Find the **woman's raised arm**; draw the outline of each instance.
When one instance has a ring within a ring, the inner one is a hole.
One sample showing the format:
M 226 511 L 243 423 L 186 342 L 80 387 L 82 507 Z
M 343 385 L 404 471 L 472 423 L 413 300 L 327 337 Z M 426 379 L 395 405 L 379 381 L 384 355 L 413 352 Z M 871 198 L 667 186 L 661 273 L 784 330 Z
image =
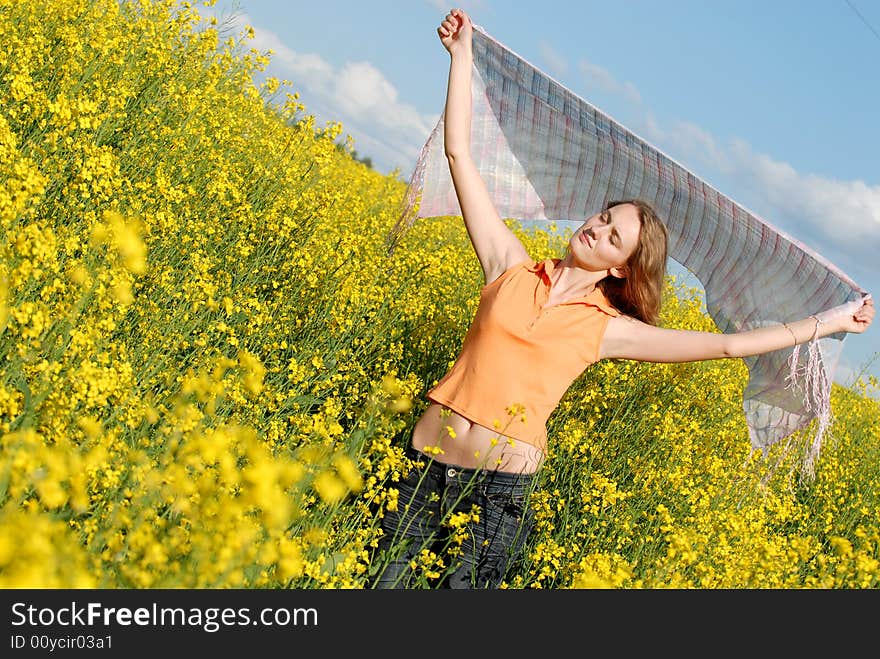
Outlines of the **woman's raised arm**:
M 490 283 L 512 265 L 527 260 L 529 256 L 523 245 L 500 217 L 472 158 L 470 140 L 472 107 L 471 88 L 473 58 L 472 49 L 472 23 L 468 15 L 460 9 L 452 9 L 437 30 L 441 42 L 450 54 L 450 68 L 444 118 L 444 146 L 453 182 L 468 234 L 484 273 L 486 284 Z
M 758 355 L 808 342 L 815 336 L 822 337 L 841 332 L 862 333 L 871 325 L 875 312 L 871 295 L 863 299 L 847 303 L 816 315 L 797 321 L 729 334 L 659 328 L 627 316 L 614 317 L 610 319 L 600 347 L 599 357 L 627 359 L 652 362 L 684 362 Z

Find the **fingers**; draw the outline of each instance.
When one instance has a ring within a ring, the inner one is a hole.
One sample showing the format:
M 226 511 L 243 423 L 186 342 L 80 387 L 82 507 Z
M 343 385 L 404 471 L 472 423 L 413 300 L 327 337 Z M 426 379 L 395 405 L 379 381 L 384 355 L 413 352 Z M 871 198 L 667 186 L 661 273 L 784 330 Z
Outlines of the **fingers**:
M 862 305 L 853 316 L 857 322 L 870 324 L 875 314 L 875 310 L 872 299 L 871 297 L 867 297 Z
M 467 14 L 460 9 L 454 8 L 448 13 L 438 29 L 438 34 L 442 37 L 448 37 L 454 35 L 460 27 L 464 26 L 468 19 Z
M 443 21 L 437 31 L 444 37 L 448 37 L 455 33 L 458 27 L 457 23 L 453 17 L 449 14 L 444 21 Z
M 466 22 L 470 22 L 470 19 L 466 12 L 459 8 L 454 8 L 456 9 L 451 10 L 450 14 L 458 19 L 460 25 L 464 25 Z

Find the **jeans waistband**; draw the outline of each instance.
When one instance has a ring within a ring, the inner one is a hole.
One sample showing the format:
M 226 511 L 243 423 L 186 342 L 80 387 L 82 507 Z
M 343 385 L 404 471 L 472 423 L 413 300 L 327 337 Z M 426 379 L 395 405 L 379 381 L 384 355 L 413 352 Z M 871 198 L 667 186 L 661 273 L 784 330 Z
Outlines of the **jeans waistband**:
M 424 462 L 429 473 L 436 475 L 448 474 L 451 469 L 459 478 L 468 479 L 475 476 L 481 480 L 490 479 L 497 483 L 504 483 L 514 485 L 527 485 L 535 478 L 535 474 L 525 473 L 517 473 L 486 469 L 467 467 L 450 463 L 440 462 L 434 457 L 419 451 L 409 444 L 405 449 L 405 455 L 412 460 L 416 460 Z

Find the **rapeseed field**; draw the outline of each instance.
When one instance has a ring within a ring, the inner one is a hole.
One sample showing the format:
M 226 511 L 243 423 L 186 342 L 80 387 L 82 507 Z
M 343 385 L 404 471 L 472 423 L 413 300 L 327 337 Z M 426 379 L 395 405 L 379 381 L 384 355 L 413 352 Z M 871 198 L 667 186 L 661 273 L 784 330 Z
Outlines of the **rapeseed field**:
M 0 0 L 0 588 L 365 588 L 369 583 L 382 514 L 401 504 L 395 484 L 408 465 L 401 449 L 426 400 L 423 393 L 449 369 L 475 310 L 482 276 L 460 218 L 420 219 L 389 254 L 387 239 L 406 188 L 400 176 L 380 174 L 356 159 L 339 123 L 318 126 L 292 85 L 271 78 L 256 82 L 272 55 L 251 49 L 249 37 L 199 15 L 200 5 L 159 0 Z M 510 588 L 876 588 L 880 582 L 880 408 L 875 379 L 832 388 L 833 424 L 812 481 L 799 474 L 800 436 L 774 447 L 767 457 L 751 454 L 741 405 L 748 371 L 740 359 L 675 365 L 601 361 L 576 381 L 549 422 L 550 451 L 530 503 L 537 521 L 524 558 L 504 584 Z M 698 293 L 668 278 L 663 325 L 715 331 Z M 563 255 L 565 234 L 512 225 L 534 258 Z M 424 588 L 432 588 L 455 558 L 455 541 L 442 552 L 424 552 L 417 567 Z M 467 520 L 458 515 L 444 522 L 457 529 Z

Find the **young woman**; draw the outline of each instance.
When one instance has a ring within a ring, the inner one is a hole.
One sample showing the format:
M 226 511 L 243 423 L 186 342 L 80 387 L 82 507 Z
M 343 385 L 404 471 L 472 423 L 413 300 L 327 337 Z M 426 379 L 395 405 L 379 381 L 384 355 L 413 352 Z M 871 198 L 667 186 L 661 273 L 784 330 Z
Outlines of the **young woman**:
M 531 525 L 526 500 L 546 447 L 545 422 L 571 383 L 592 363 L 607 358 L 662 362 L 682 362 L 759 355 L 839 332 L 863 333 L 875 316 L 870 297 L 855 312 L 841 313 L 839 308 L 790 323 L 730 334 L 657 328 L 667 255 L 667 231 L 649 204 L 636 199 L 610 203 L 573 233 L 563 258 L 535 261 L 497 213 L 470 153 L 472 22 L 465 12 L 453 8 L 436 30 L 451 59 L 445 113 L 445 152 L 467 231 L 485 276 L 479 307 L 455 365 L 427 395 L 431 402 L 414 427 L 407 454 L 417 464 L 399 484 L 398 510 L 386 513 L 378 558 L 380 568 L 375 587 L 409 587 L 421 554 L 460 544 L 456 561 L 449 563 L 441 585 L 451 588 L 494 588 L 500 584 L 511 561 L 518 556 Z M 464 527 L 451 521 L 468 515 L 477 510 Z

